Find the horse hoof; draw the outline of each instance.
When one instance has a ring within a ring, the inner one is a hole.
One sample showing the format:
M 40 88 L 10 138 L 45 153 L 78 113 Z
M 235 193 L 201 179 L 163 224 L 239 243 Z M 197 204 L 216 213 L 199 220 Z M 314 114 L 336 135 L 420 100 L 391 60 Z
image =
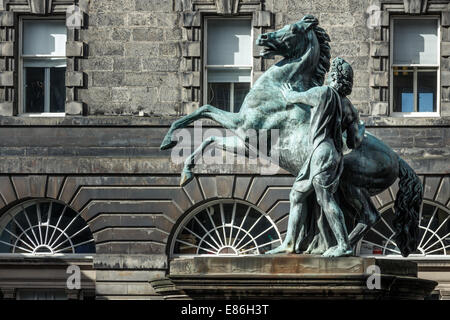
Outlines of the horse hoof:
M 181 175 L 180 186 L 183 187 L 188 184 L 192 179 L 193 181 L 194 175 L 189 171 L 185 171 L 183 170 Z
M 173 148 L 177 143 L 177 141 L 172 141 L 171 138 L 166 136 L 160 146 L 160 150 L 165 150 Z

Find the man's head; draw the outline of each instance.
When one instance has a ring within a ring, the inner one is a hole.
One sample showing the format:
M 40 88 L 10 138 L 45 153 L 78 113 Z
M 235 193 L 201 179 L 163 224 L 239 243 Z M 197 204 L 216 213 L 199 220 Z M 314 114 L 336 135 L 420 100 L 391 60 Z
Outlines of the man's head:
M 339 57 L 333 60 L 329 76 L 329 80 L 330 86 L 334 87 L 342 96 L 347 96 L 351 94 L 353 85 L 353 70 L 350 64 L 343 59 Z

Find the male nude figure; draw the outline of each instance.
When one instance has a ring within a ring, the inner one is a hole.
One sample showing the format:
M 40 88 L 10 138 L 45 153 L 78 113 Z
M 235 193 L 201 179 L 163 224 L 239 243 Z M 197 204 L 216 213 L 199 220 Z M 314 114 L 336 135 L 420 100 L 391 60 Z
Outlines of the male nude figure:
M 340 176 L 343 170 L 343 147 L 342 134 L 346 131 L 346 143 L 349 149 L 357 148 L 362 142 L 365 129 L 364 124 L 360 122 L 357 110 L 346 97 L 351 94 L 353 83 L 353 71 L 350 65 L 341 58 L 336 58 L 332 64 L 330 75 L 330 86 L 315 87 L 305 92 L 299 92 L 293 91 L 291 86 L 287 84 L 283 86 L 281 90 L 288 103 L 293 104 L 299 103 L 311 106 L 311 155 L 301 169 L 292 189 L 290 197 L 291 209 L 286 237 L 282 245 L 268 253 L 291 253 L 299 250 L 293 246 L 298 242 L 298 231 L 301 214 L 309 214 L 304 209 L 304 202 L 310 193 L 315 191 L 317 200 L 325 215 L 337 242 L 337 246 L 330 248 L 322 254 L 326 256 L 344 256 L 353 254 L 349 242 L 343 213 L 336 201 L 334 194 L 338 186 Z

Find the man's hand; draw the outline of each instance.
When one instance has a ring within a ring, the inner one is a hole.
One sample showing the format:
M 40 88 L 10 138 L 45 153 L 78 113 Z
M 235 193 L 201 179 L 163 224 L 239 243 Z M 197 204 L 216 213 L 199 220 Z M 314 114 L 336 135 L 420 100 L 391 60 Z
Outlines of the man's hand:
M 296 93 L 292 88 L 292 86 L 288 83 L 284 83 L 286 84 L 283 84 L 280 90 L 283 96 L 289 104 L 290 103 L 296 103 L 295 98 L 295 93 Z

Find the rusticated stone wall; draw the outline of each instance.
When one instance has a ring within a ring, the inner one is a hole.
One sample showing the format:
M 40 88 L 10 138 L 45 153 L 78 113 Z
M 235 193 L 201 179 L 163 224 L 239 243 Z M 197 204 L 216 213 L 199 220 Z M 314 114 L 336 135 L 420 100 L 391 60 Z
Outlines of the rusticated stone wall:
M 96 298 L 159 298 L 147 281 L 165 276 L 169 262 L 167 244 L 176 224 L 184 214 L 200 203 L 219 198 L 241 199 L 257 206 L 275 220 L 281 232 L 286 229 L 289 190 L 294 178 L 282 171 L 277 175 L 270 177 L 259 176 L 257 168 L 244 165 L 200 165 L 195 169 L 199 177 L 182 189 L 178 185 L 180 166 L 170 160 L 170 151 L 160 151 L 158 147 L 172 120 L 197 108 L 201 103 L 201 38 L 202 22 L 200 14 L 247 15 L 252 17 L 254 35 L 276 29 L 300 19 L 306 14 L 314 14 L 331 36 L 332 57 L 339 55 L 351 63 L 355 71 L 355 87 L 351 97 L 366 122 L 368 130 L 387 143 L 419 173 L 425 185 L 425 198 L 449 208 L 450 184 L 450 121 L 448 103 L 448 48 L 449 33 L 446 24 L 441 28 L 443 53 L 441 74 L 443 81 L 441 118 L 395 118 L 387 115 L 386 96 L 386 39 L 383 34 L 389 29 L 385 23 L 378 31 L 367 28 L 367 9 L 371 4 L 405 13 L 405 0 L 355 0 L 239 0 L 90 0 L 82 29 L 69 36 L 68 52 L 70 72 L 82 72 L 82 87 L 68 87 L 69 96 L 76 104 L 75 112 L 63 118 L 25 118 L 17 116 L 17 73 L 15 56 L 17 17 L 23 13 L 30 14 L 31 3 L 51 3 L 43 0 L 0 0 L 0 41 L 0 178 L 0 215 L 15 204 L 30 198 L 51 198 L 63 201 L 82 213 L 95 237 L 97 252 L 92 265 L 96 272 Z M 255 78 L 278 60 L 260 60 L 256 45 L 254 51 L 254 70 Z M 438 10 L 443 22 L 448 21 L 447 1 L 429 0 L 426 9 Z M 391 203 L 396 192 L 395 186 L 372 199 L 378 208 Z M 64 8 L 79 1 L 53 0 L 54 14 L 64 15 Z M 206 120 L 204 128 L 215 127 Z

